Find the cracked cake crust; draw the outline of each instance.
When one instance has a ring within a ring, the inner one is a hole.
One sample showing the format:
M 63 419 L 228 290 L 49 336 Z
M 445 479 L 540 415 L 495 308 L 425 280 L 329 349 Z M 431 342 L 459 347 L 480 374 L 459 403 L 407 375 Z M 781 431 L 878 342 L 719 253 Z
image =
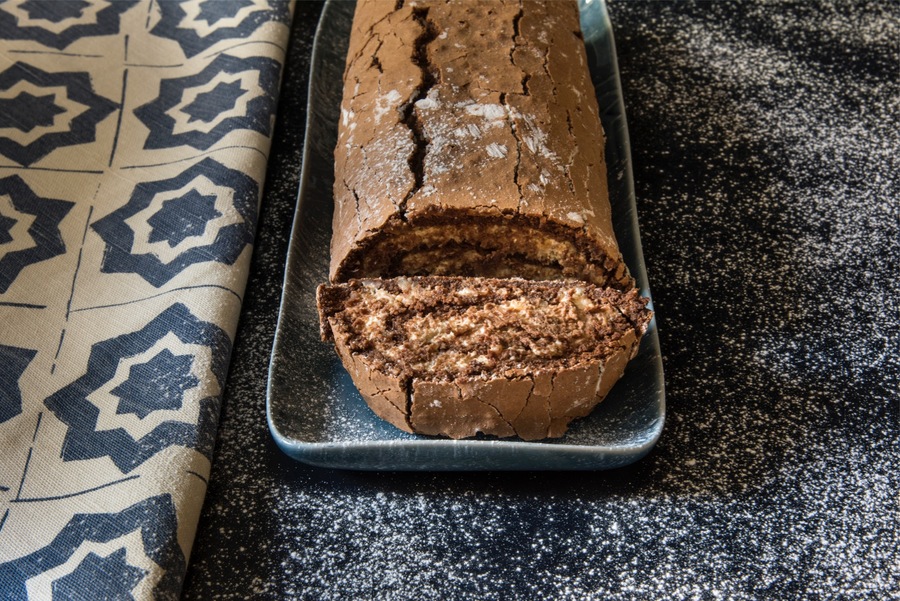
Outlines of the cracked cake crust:
M 330 273 L 332 283 L 358 277 L 443 274 L 497 275 L 496 271 L 481 272 L 481 265 L 501 263 L 542 266 L 540 277 L 572 277 L 628 290 L 633 284 L 615 242 L 607 193 L 603 135 L 580 32 L 577 4 L 510 0 L 458 2 L 361 0 L 357 5 L 345 72 L 345 86 L 335 159 L 335 206 Z M 529 247 L 504 244 L 505 237 L 483 233 L 486 225 L 526 237 L 541 248 L 565 242 L 567 249 L 560 255 L 531 256 Z M 402 257 L 439 252 L 446 261 L 424 261 L 412 271 Z M 440 233 L 424 240 L 418 234 L 426 226 Z
M 387 279 L 364 279 L 318 288 L 318 302 L 324 339 L 333 339 L 338 353 L 364 399 L 376 414 L 404 431 L 462 439 L 479 433 L 501 437 L 518 436 L 527 441 L 562 436 L 571 420 L 586 416 L 607 394 L 635 352 L 652 314 L 635 290 L 625 293 L 580 282 L 431 276 Z
M 318 299 L 323 340 L 331 339 L 360 393 L 376 414 L 404 431 L 460 438 L 482 434 L 531 440 L 562 436 L 571 420 L 588 414 L 606 395 L 635 353 L 651 315 L 638 295 L 614 237 L 607 188 L 603 133 L 586 59 L 576 3 L 523 0 L 360 0 L 356 8 L 344 75 L 344 91 L 335 157 L 334 214 L 329 278 L 332 284 L 319 286 Z M 482 303 L 471 305 L 467 289 Z

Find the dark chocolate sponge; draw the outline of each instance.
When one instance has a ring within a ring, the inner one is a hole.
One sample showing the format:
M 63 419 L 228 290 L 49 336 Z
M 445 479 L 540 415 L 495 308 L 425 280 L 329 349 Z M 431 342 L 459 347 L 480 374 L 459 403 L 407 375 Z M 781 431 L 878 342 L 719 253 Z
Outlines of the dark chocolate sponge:
M 458 438 L 486 434 L 536 439 L 561 436 L 572 419 L 587 415 L 621 376 L 625 366 L 634 353 L 652 315 L 635 291 L 624 293 L 582 282 L 433 276 L 387 279 L 366 279 L 318 288 L 323 339 L 334 339 L 338 352 L 360 392 L 375 413 L 403 430 Z

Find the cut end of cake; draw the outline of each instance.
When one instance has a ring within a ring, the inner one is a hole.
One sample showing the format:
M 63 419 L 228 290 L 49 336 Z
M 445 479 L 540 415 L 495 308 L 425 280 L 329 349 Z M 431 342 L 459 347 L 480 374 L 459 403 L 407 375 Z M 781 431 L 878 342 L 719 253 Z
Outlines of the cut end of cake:
M 491 278 L 523 278 L 533 280 L 582 280 L 599 286 L 627 290 L 634 287 L 634 282 L 617 250 L 608 248 L 615 243 L 609 240 L 605 246 L 585 234 L 582 224 L 568 223 L 516 214 L 502 214 L 488 210 L 459 210 L 443 209 L 390 220 L 376 234 L 360 242 L 331 273 L 332 282 L 341 282 L 356 278 L 390 278 L 406 276 L 461 276 Z
M 318 293 L 323 338 L 333 338 L 339 354 L 366 402 L 379 416 L 406 431 L 459 438 L 483 434 L 532 440 L 563 435 L 570 420 L 587 415 L 621 376 L 652 316 L 637 291 L 623 292 L 573 280 L 552 281 L 427 276 L 352 280 L 345 284 L 320 286 Z

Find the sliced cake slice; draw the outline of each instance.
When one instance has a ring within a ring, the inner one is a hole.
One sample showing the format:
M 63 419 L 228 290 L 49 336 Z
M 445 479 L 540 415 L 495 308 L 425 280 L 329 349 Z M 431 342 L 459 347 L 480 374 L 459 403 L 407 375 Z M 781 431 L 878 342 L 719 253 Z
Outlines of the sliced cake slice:
M 563 436 L 571 419 L 585 416 L 605 397 L 635 353 L 652 315 L 636 290 L 623 292 L 573 280 L 543 281 L 465 277 L 426 276 L 351 280 L 347 283 L 319 286 L 318 300 L 323 340 L 333 339 L 338 354 L 364 399 L 376 414 L 406 432 L 462 438 L 480 433 L 501 437 L 518 436 L 526 440 Z

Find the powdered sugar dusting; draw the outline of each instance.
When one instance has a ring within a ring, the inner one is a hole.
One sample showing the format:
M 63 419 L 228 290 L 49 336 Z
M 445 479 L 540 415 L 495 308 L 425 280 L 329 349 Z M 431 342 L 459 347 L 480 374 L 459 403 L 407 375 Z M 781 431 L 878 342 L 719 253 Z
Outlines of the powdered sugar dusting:
M 439 100 L 439 90 L 436 88 L 432 88 L 428 93 L 425 98 L 418 100 L 415 104 L 416 109 L 421 110 L 433 110 L 438 109 L 442 106 Z
M 388 93 L 381 95 L 376 99 L 373 111 L 376 124 L 380 123 L 383 117 L 390 111 L 395 111 L 399 108 L 402 97 L 397 90 L 390 90 Z
M 511 116 L 519 125 L 519 130 L 522 132 L 521 137 L 523 142 L 531 153 L 550 160 L 557 168 L 564 169 L 559 158 L 547 145 L 548 134 L 537 123 L 533 115 L 524 115 L 517 111 L 510 111 Z
M 503 125 L 506 117 L 506 110 L 504 106 L 498 104 L 484 103 L 466 103 L 465 110 L 469 115 L 483 117 L 486 121 L 494 122 L 499 126 Z
M 665 357 L 668 417 L 661 441 L 650 455 L 630 468 L 595 474 L 389 474 L 344 473 L 305 467 L 282 456 L 269 439 L 264 416 L 266 362 L 271 345 L 300 153 L 273 154 L 256 251 L 229 380 L 207 501 L 184 595 L 185 599 L 691 599 L 888 599 L 900 596 L 900 530 L 897 526 L 898 391 L 900 383 L 898 172 L 897 4 L 888 3 L 763 3 L 615 2 L 612 6 L 634 158 L 638 209 Z M 306 32 L 294 39 L 291 53 L 303 52 L 316 20 L 307 16 L 293 21 Z M 284 85 L 299 97 L 305 80 Z
M 508 148 L 504 145 L 499 144 L 495 143 L 492 143 L 487 146 L 486 150 L 488 155 L 493 158 L 505 158 L 508 152 Z
M 582 224 L 584 223 L 584 218 L 581 213 L 571 212 L 567 214 L 568 219 L 577 223 Z

